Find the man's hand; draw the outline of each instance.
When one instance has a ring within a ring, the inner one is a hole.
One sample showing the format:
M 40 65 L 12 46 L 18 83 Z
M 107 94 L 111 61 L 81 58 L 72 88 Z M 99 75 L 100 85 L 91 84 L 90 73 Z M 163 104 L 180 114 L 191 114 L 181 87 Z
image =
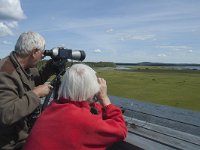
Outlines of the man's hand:
M 38 97 L 44 97 L 48 95 L 50 91 L 50 90 L 54 87 L 49 84 L 45 83 L 46 84 L 40 85 L 36 87 L 32 90 Z

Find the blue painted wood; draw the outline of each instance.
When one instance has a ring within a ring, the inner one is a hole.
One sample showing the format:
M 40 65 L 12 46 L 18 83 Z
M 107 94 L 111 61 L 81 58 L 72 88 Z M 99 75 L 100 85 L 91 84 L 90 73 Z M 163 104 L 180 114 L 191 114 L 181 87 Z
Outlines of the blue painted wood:
M 121 146 L 123 150 L 123 146 L 126 147 L 127 143 L 143 149 L 153 150 L 157 149 L 168 150 L 200 150 L 200 112 L 190 111 L 192 110 L 183 109 L 155 104 L 142 102 L 132 99 L 123 98 L 114 96 L 109 96 L 112 102 L 116 105 L 123 108 L 125 110 L 124 115 L 125 119 L 127 123 L 128 131 L 128 135 L 125 141 Z
M 150 123 L 132 118 L 124 116 L 127 123 L 127 125 L 129 133 L 127 139 L 126 137 L 126 141 L 133 144 L 148 150 L 150 149 L 154 150 L 155 149 L 163 149 L 161 150 L 170 149 L 178 149 L 195 150 L 200 149 L 200 136 L 197 136 L 183 132 L 179 131 L 169 128 L 155 124 Z
M 123 98 L 114 96 L 109 96 L 112 102 L 117 105 L 124 108 L 126 110 L 125 111 L 124 115 L 135 118 L 139 120 L 147 121 L 147 122 L 156 124 L 170 128 L 180 131 L 188 133 L 195 135 L 200 136 L 200 112 L 197 112 L 185 109 L 181 109 L 173 107 L 160 105 L 156 104 L 142 102 L 132 99 Z

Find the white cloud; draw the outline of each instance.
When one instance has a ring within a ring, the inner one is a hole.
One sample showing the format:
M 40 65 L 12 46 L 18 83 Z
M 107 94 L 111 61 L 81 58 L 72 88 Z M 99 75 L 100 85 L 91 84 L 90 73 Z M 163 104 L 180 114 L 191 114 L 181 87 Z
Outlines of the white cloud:
M 107 33 L 111 33 L 115 30 L 111 28 L 111 29 L 106 30 Z
M 11 42 L 7 41 L 2 41 L 3 44 L 8 45 L 13 44 Z
M 199 54 L 195 51 L 192 49 L 192 47 L 184 45 L 163 45 L 161 46 L 157 46 L 161 51 L 157 56 L 161 58 L 162 59 L 168 59 L 169 57 L 170 61 L 175 62 L 180 62 L 178 63 L 183 62 L 183 63 L 186 62 L 190 62 L 188 63 L 194 62 L 194 60 L 196 60 L 194 58 L 196 58 Z
M 21 7 L 20 0 L 0 0 L 0 37 L 3 36 L 11 35 L 13 34 L 11 29 L 17 27 L 18 23 L 19 20 L 24 19 L 26 18 Z
M 126 40 L 156 40 L 155 35 L 149 34 L 144 35 L 140 34 L 136 35 L 129 35 L 123 36 L 119 39 L 123 41 Z
M 0 38 L 1 36 L 12 35 L 13 34 L 9 27 L 5 24 L 1 22 L 0 23 Z
M 164 54 L 159 54 L 156 56 L 161 57 L 166 57 L 168 55 Z
M 99 49 L 94 50 L 95 53 L 99 53 L 103 52 Z
M 18 22 L 16 21 L 8 21 L 10 22 L 5 22 L 6 25 L 10 28 L 16 28 L 18 26 Z
M 0 19 L 4 19 L 8 20 L 6 19 L 16 20 L 20 20 L 25 18 L 25 16 L 21 7 L 20 0 L 0 0 L 1 7 L 0 8 Z
M 65 44 L 63 42 L 62 44 L 58 44 L 58 47 L 65 47 Z
M 187 46 L 178 46 L 168 45 L 165 45 L 161 46 L 157 46 L 157 48 L 165 49 L 169 50 L 178 51 L 187 50 L 191 50 L 191 47 Z

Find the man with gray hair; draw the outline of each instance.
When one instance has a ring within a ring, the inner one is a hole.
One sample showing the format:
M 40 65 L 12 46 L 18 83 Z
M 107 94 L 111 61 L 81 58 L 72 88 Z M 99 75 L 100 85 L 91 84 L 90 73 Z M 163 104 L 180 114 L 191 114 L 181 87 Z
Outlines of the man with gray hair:
M 26 32 L 21 34 L 17 41 L 15 46 L 15 50 L 8 56 L 0 60 L 0 149 L 21 149 L 28 135 L 29 130 L 30 126 L 29 121 L 30 115 L 37 109 L 40 104 L 40 98 L 47 96 L 53 86 L 45 83 L 48 78 L 54 73 L 52 68 L 52 64 L 48 63 L 39 71 L 36 67 L 37 64 L 42 58 L 45 47 L 45 41 L 43 37 L 39 34 L 35 32 Z

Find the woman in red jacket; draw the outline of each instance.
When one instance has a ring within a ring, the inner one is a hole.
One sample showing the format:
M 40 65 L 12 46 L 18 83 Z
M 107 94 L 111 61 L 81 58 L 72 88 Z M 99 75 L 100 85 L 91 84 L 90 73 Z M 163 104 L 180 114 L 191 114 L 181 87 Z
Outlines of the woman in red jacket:
M 94 70 L 88 66 L 83 64 L 75 64 L 66 71 L 63 78 L 59 91 L 59 100 L 52 102 L 43 112 L 39 118 L 36 122 L 24 147 L 24 150 L 104 150 L 110 146 L 114 143 L 124 139 L 127 133 L 127 129 L 120 109 L 111 103 L 109 98 L 107 95 L 107 88 L 106 81 L 102 78 L 97 78 Z M 100 103 L 92 101 L 95 94 L 98 98 Z

